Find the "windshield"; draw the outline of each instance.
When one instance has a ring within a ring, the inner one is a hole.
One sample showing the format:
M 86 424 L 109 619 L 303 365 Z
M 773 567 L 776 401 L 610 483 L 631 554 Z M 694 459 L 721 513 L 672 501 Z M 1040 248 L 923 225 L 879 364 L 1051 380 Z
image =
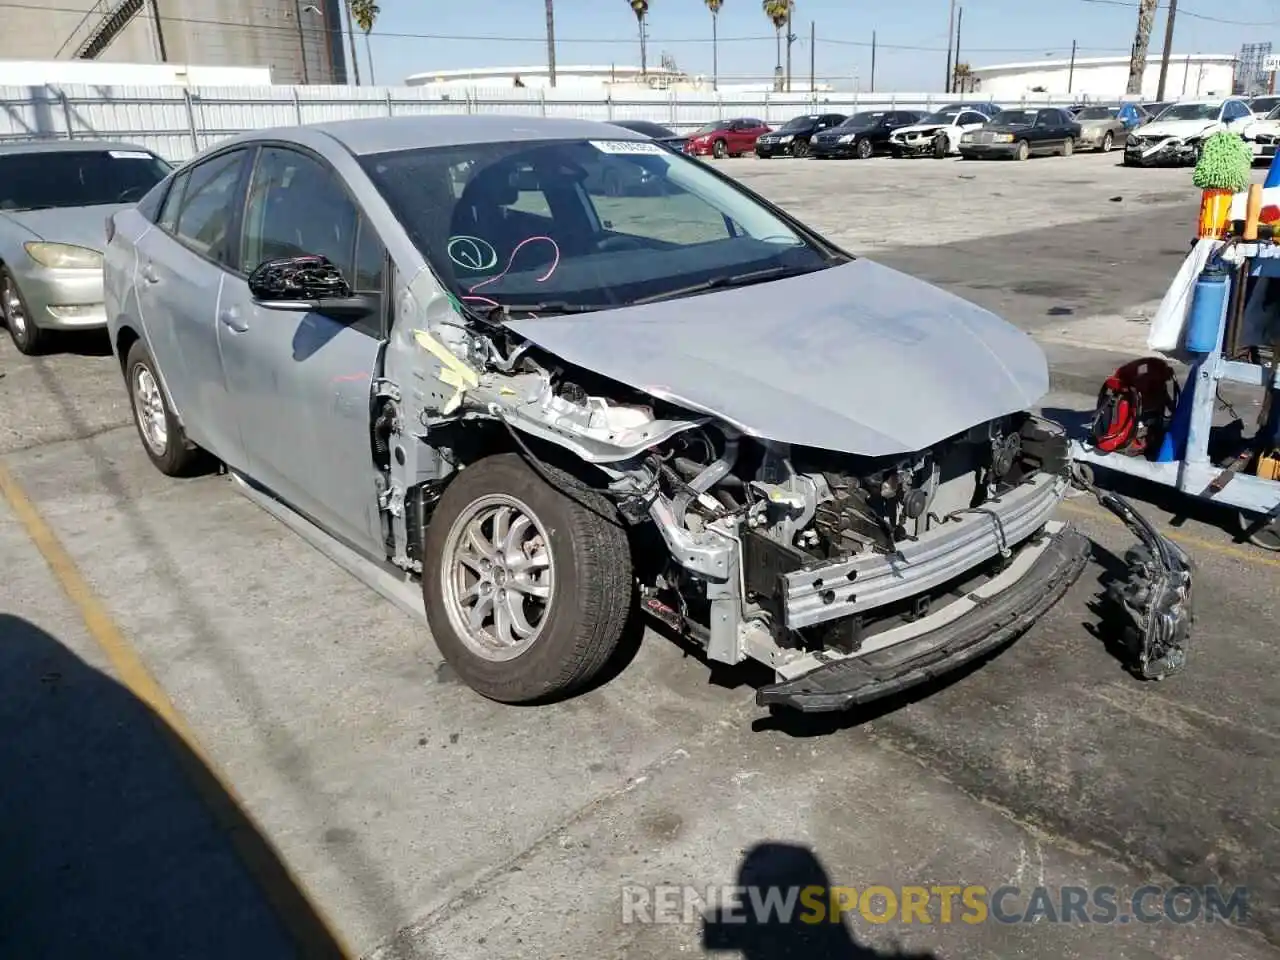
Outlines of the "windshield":
M 712 133 L 725 128 L 726 122 L 713 122 L 698 128 L 694 131 L 694 135 L 707 134 Z
M 944 109 L 928 115 L 924 118 L 923 123 L 928 123 L 945 124 L 949 125 L 954 123 L 956 119 L 962 111 L 959 109 Z
M 1222 108 L 1222 103 L 1189 103 L 1175 104 L 1168 107 L 1156 118 L 1161 121 L 1188 120 L 1216 120 Z
M 432 147 L 363 157 L 362 165 L 440 281 L 465 305 L 486 311 L 498 306 L 547 312 L 616 306 L 663 297 L 696 285 L 745 282 L 763 270 L 773 277 L 825 268 L 838 260 L 796 233 L 786 222 L 699 163 L 645 141 L 558 140 Z
M 780 128 L 780 131 L 807 129 L 816 125 L 818 120 L 817 116 L 799 116 L 788 121 Z
M 10 211 L 137 202 L 170 171 L 169 165 L 146 151 L 98 150 L 56 150 L 0 155 L 0 209 Z
M 1249 105 L 1251 112 L 1258 114 L 1273 112 L 1280 104 L 1280 97 L 1259 97 L 1251 101 Z
M 839 127 L 845 129 L 864 128 L 877 125 L 886 117 L 887 111 L 877 111 L 875 112 L 865 112 L 854 114 L 841 123 Z
M 997 125 L 1016 125 L 1029 126 L 1034 125 L 1037 111 L 1033 110 L 1006 110 L 996 114 L 991 123 Z
M 1119 111 L 1118 108 L 1110 107 L 1091 107 L 1080 110 L 1075 116 L 1076 121 L 1099 120 L 1106 120 L 1111 119 L 1117 116 Z

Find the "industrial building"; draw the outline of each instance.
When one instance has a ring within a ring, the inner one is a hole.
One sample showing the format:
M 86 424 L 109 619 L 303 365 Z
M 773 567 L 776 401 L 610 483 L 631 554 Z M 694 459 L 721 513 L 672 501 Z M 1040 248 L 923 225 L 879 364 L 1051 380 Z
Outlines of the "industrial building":
M 1117 97 L 1125 92 L 1129 73 L 1129 56 L 1052 59 L 971 68 L 970 74 L 973 90 L 998 101 L 1046 94 L 1101 98 Z M 1165 87 L 1166 98 L 1187 98 L 1230 95 L 1233 91 L 1238 57 L 1234 55 L 1183 54 L 1171 56 Z M 1153 54 L 1148 60 L 1143 79 L 1142 98 L 1154 100 L 1157 96 L 1161 58 Z
M 28 61 L 80 59 L 122 63 L 158 63 L 197 64 L 213 67 L 269 67 L 272 81 L 279 84 L 346 84 L 342 0 L 59 0 L 51 9 L 34 6 L 5 8 L 0 36 L 0 59 L 19 59 Z

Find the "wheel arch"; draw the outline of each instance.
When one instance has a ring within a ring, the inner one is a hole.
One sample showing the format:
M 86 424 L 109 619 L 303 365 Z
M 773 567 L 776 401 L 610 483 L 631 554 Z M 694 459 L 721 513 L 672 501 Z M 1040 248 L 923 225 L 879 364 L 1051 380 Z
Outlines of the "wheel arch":
M 128 390 L 126 365 L 129 352 L 135 343 L 142 342 L 148 353 L 152 356 L 153 372 L 164 395 L 166 404 L 185 431 L 187 426 L 182 410 L 175 404 L 164 373 L 154 358 L 154 352 L 145 336 L 137 330 L 131 319 L 123 317 L 117 321 L 116 330 L 111 339 L 112 348 L 116 355 L 122 377 L 126 379 L 126 388 Z

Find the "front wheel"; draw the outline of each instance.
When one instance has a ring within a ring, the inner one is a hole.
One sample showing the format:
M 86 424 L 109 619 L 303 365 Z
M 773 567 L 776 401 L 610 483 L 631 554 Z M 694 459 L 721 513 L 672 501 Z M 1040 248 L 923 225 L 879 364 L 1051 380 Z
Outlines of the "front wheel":
M 1114 141 L 1113 135 L 1111 132 L 1107 132 L 1103 137 L 1100 148 L 1101 152 L 1109 152 L 1113 149 Z
M 719 139 L 714 142 L 713 149 L 713 156 L 717 159 L 724 159 L 728 154 L 726 141 Z
M 947 157 L 950 152 L 950 142 L 947 134 L 941 134 L 934 139 L 933 144 L 933 156 L 937 159 L 943 159 Z
M 1252 544 L 1262 549 L 1272 552 L 1280 552 L 1280 519 L 1274 519 L 1268 520 L 1261 515 L 1241 510 L 1238 514 L 1238 521 L 1241 531 Z
M 25 302 L 12 276 L 7 269 L 0 268 L 0 316 L 3 320 L 14 346 L 22 353 L 29 356 L 34 356 L 43 352 L 45 344 L 48 339 L 48 333 L 37 326 L 31 318 Z
M 867 159 L 871 157 L 874 151 L 873 143 L 866 139 L 859 139 L 855 145 L 855 156 L 859 159 Z
M 803 158 L 807 156 L 809 152 L 809 143 L 805 140 L 798 139 L 793 142 L 790 153 L 793 158 Z
M 616 649 L 631 610 L 632 564 L 627 538 L 611 502 L 546 464 L 536 470 L 520 455 L 508 453 L 487 457 L 465 468 L 444 492 L 434 510 L 425 536 L 422 587 L 429 628 L 444 658 L 467 684 L 487 698 L 506 703 L 534 702 L 577 691 L 600 672 Z
M 1030 155 L 1030 150 L 1029 143 L 1024 140 L 1017 143 L 1014 154 L 1014 159 L 1018 161 L 1026 161 Z
M 201 457 L 201 451 L 187 440 L 186 434 L 164 395 L 152 358 L 142 341 L 138 339 L 129 349 L 125 363 L 126 382 L 135 424 L 147 456 L 161 473 L 172 477 L 185 476 Z

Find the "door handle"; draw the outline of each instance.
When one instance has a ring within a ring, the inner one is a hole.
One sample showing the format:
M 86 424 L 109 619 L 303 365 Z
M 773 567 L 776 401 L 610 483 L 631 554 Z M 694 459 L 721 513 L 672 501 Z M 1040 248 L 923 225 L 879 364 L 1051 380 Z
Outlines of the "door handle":
M 242 320 L 239 309 L 235 307 L 231 307 L 219 313 L 219 320 L 226 326 L 235 332 L 246 332 L 249 325 Z
M 154 284 L 159 282 L 160 278 L 156 272 L 152 264 L 148 263 L 144 267 L 142 271 L 143 278 L 147 283 Z

